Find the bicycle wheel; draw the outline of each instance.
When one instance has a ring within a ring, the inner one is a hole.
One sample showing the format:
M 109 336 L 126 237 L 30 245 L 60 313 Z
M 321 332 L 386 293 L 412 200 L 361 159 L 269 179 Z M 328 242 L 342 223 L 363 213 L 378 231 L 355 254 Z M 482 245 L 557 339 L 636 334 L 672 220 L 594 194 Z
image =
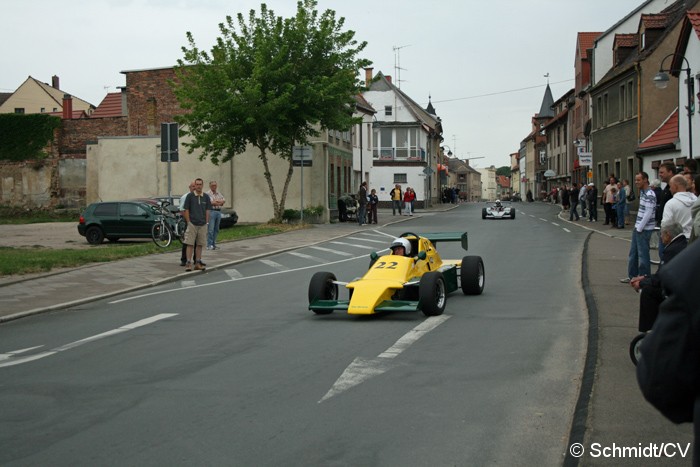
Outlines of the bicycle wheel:
M 164 222 L 160 222 L 153 225 L 152 230 L 152 237 L 154 242 L 158 247 L 165 248 L 171 244 L 172 240 L 172 234 L 169 227 Z
M 650 251 L 655 249 L 658 253 L 659 248 L 660 238 L 660 228 L 658 227 L 652 232 L 649 243 Z M 660 264 L 660 258 L 657 253 L 658 259 L 650 259 L 651 264 L 657 265 Z
M 187 229 L 187 224 L 185 220 L 181 217 L 177 222 L 176 226 L 177 230 L 176 231 L 178 235 L 177 236 L 178 240 L 182 243 L 184 242 L 186 227 Z

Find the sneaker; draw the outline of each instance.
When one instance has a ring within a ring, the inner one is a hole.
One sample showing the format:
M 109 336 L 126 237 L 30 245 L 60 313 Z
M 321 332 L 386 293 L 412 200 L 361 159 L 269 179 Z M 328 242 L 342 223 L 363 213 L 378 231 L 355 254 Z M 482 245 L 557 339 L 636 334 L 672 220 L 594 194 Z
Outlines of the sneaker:
M 208 246 L 207 245 L 206 250 L 212 250 L 215 248 L 212 246 Z
M 201 264 L 201 265 L 206 267 L 206 263 L 205 263 L 200 260 L 195 263 Z
M 630 282 L 630 278 L 623 278 L 619 280 L 621 281 L 619 282 L 624 283 L 628 283 Z
M 186 267 L 185 271 L 188 272 L 192 271 L 192 263 L 188 261 L 187 263 L 186 261 Z
M 218 246 L 214 245 L 212 246 L 212 250 L 219 250 L 220 248 Z
M 204 270 L 206 269 L 204 265 L 200 262 L 199 262 L 194 265 L 194 270 Z

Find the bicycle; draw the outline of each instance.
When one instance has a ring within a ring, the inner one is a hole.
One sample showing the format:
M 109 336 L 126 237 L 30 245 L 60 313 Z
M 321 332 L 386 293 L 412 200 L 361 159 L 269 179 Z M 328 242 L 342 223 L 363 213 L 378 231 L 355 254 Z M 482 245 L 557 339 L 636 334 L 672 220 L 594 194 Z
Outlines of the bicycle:
M 154 242 L 158 247 L 167 248 L 171 243 L 174 236 L 183 244 L 185 232 L 187 225 L 183 217 L 177 212 L 173 212 L 166 207 L 171 204 L 167 201 L 160 201 L 157 208 L 159 212 L 157 220 L 152 227 L 151 233 Z

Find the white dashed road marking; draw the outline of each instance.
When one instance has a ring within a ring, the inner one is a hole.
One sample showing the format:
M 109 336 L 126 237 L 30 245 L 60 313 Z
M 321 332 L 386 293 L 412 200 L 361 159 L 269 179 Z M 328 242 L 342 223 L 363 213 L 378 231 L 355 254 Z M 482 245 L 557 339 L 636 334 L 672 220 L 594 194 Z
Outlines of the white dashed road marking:
M 331 249 L 323 247 L 316 246 L 312 246 L 308 248 L 310 248 L 342 256 L 347 256 L 345 257 L 353 256 L 353 254 L 336 250 Z
M 290 269 L 289 267 L 285 266 L 274 261 L 265 259 L 262 259 L 259 261 L 279 271 L 285 271 Z

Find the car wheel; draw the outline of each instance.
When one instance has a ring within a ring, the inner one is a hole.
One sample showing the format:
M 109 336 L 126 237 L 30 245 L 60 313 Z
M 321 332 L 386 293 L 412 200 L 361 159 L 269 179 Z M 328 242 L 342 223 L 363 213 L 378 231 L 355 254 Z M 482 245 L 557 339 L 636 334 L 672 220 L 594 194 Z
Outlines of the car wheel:
M 442 314 L 446 305 L 446 292 L 444 280 L 442 274 L 438 272 L 429 272 L 424 274 L 419 283 L 419 295 L 418 308 L 427 316 L 437 316 Z
M 487 216 L 487 212 L 486 208 L 482 208 L 482 219 L 486 219 Z
M 119 237 L 107 237 L 107 240 L 110 242 L 114 243 L 118 241 L 119 239 Z
M 641 333 L 636 336 L 630 343 L 629 351 L 630 357 L 635 366 L 637 365 L 641 356 L 641 344 L 643 340 L 646 336 L 646 333 Z
M 333 282 L 337 279 L 334 274 L 327 272 L 318 272 L 313 275 L 309 284 L 308 295 L 309 304 L 316 300 L 338 300 L 338 286 Z M 313 309 L 314 313 L 319 314 L 330 314 L 333 310 L 317 310 Z
M 482 258 L 478 256 L 465 256 L 462 261 L 460 276 L 462 292 L 466 295 L 480 295 L 483 291 L 485 284 L 485 270 Z
M 89 244 L 98 245 L 102 243 L 104 239 L 104 235 L 100 227 L 95 226 L 91 226 L 85 231 L 85 236 Z

